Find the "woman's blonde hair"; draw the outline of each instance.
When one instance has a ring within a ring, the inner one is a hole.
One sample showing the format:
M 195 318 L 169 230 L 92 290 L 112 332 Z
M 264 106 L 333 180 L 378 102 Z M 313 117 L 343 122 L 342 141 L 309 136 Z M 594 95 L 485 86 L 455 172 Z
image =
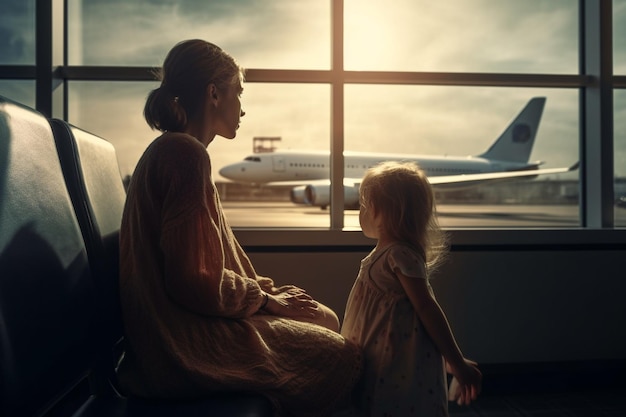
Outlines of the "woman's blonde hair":
M 365 174 L 360 187 L 360 202 L 364 207 L 373 209 L 376 216 L 381 216 L 381 226 L 386 234 L 394 240 L 410 244 L 423 256 L 429 271 L 433 271 L 440 263 L 447 250 L 447 237 L 440 227 L 437 219 L 434 193 L 425 173 L 416 163 L 389 161 L 379 164 L 369 169 Z
M 157 78 L 162 84 L 148 95 L 144 109 L 144 117 L 151 128 L 163 131 L 183 131 L 186 127 L 189 120 L 194 118 L 201 109 L 207 92 L 206 86 L 214 83 L 218 90 L 225 91 L 230 85 L 243 82 L 244 71 L 229 54 L 216 45 L 200 39 L 193 39 L 180 42 L 172 48 L 165 59 L 162 67 L 154 72 Z

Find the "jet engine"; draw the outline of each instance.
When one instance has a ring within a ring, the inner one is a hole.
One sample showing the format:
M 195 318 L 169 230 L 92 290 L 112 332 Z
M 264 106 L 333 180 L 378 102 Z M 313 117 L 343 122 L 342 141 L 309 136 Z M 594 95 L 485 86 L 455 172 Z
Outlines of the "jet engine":
M 330 185 L 307 185 L 304 189 L 304 203 L 313 206 L 318 206 L 323 209 L 327 208 L 330 203 Z M 359 206 L 359 188 L 354 186 L 344 186 L 344 208 L 349 209 L 357 209 Z M 292 192 L 292 201 L 294 201 L 294 196 Z
M 302 186 L 297 186 L 291 189 L 290 194 L 290 199 L 293 203 L 298 204 L 308 204 L 305 197 L 305 192 L 306 186 L 304 185 L 300 185 Z

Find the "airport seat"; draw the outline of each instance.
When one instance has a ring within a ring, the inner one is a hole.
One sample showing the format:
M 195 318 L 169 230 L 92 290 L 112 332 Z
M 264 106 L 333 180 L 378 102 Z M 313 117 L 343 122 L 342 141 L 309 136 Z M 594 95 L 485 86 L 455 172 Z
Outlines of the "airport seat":
M 26 416 L 120 417 L 147 416 L 264 417 L 273 415 L 271 404 L 262 395 L 243 393 L 215 393 L 209 397 L 195 401 L 176 402 L 126 398 L 115 391 L 114 368 L 115 352 L 123 335 L 117 293 L 118 234 L 125 195 L 113 146 L 104 140 L 58 120 L 49 120 L 34 110 L 0 97 L 0 415 L 13 417 Z
M 60 407 L 62 399 L 84 386 L 84 381 L 95 361 L 95 312 L 92 307 L 96 299 L 96 292 L 90 273 L 85 247 L 63 176 L 50 125 L 45 117 L 27 108 L 0 97 L 0 416 L 32 416 L 41 415 L 56 406 Z
M 103 139 L 70 125 L 62 120 L 52 119 L 50 123 L 52 128 L 66 184 L 84 240 L 91 273 L 97 289 L 99 314 L 98 318 L 100 343 L 104 346 L 110 346 L 120 343 L 123 336 L 123 330 L 118 292 L 119 266 L 119 232 L 126 195 L 120 173 L 115 149 L 112 144 Z

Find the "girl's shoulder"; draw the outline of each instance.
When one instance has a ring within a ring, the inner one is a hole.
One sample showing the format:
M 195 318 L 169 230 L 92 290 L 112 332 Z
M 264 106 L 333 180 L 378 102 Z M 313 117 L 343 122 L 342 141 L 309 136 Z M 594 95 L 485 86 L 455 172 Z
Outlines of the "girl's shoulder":
M 389 254 L 404 254 L 407 256 L 416 256 L 423 260 L 423 258 L 420 254 L 419 250 L 409 243 L 401 242 L 394 241 L 386 245 L 381 249 Z
M 385 250 L 386 259 L 389 266 L 392 270 L 397 271 L 406 276 L 421 278 L 427 278 L 426 264 L 424 259 L 420 252 L 410 245 L 403 243 L 392 243 Z

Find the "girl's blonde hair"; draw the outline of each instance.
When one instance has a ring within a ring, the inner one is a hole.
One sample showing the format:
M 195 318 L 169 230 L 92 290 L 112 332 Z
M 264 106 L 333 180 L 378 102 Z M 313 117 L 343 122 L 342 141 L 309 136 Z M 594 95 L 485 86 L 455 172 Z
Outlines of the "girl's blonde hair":
M 365 174 L 360 187 L 360 203 L 365 207 L 373 209 L 376 216 L 381 216 L 381 226 L 386 234 L 394 240 L 410 244 L 423 256 L 428 268 L 432 272 L 440 263 L 447 250 L 447 237 L 438 224 L 434 193 L 425 173 L 416 163 L 389 161 L 379 164 L 369 169 Z

